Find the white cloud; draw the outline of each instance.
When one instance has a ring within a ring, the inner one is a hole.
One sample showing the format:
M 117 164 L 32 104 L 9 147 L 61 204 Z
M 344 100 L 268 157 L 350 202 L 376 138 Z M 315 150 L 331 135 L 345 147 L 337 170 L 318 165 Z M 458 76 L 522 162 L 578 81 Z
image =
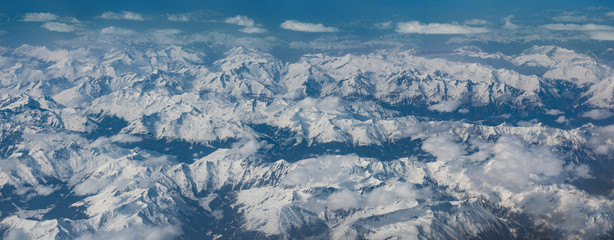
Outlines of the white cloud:
M 510 21 L 514 18 L 514 15 L 509 15 L 511 16 L 508 16 L 503 19 L 505 23 L 504 26 L 504 28 L 512 30 L 518 29 L 518 26 Z
M 453 101 L 442 101 L 436 104 L 429 106 L 428 109 L 432 111 L 445 112 L 451 112 L 455 110 L 460 106 L 460 102 L 459 101 L 455 101 L 451 100 Z
M 143 141 L 141 137 L 134 136 L 127 134 L 118 134 L 109 138 L 105 137 L 100 137 L 90 144 L 90 147 L 99 147 L 103 146 L 112 142 L 121 143 L 131 143 Z
M 540 123 L 540 121 L 539 120 L 534 118 L 528 121 L 520 121 L 516 122 L 516 125 L 520 127 L 532 127 Z
M 265 142 L 259 142 L 256 140 L 253 139 L 249 140 L 244 140 L 237 142 L 232 145 L 232 149 L 229 152 L 229 154 L 237 154 L 247 156 L 255 154 L 261 148 L 266 147 L 266 146 Z
M 41 185 L 37 186 L 34 189 L 37 194 L 43 196 L 47 196 L 59 189 L 59 186 L 55 187 L 49 187 Z
M 589 19 L 585 16 L 577 15 L 562 15 L 564 16 L 559 16 L 551 18 L 555 21 L 560 22 L 584 22 L 588 20 Z
M 167 14 L 167 18 L 169 21 L 178 22 L 188 22 L 193 21 L 193 19 L 190 14 L 185 13 L 187 14 Z
M 591 39 L 597 40 L 601 40 L 610 41 L 614 40 L 614 26 L 607 25 L 587 24 L 549 24 L 541 26 L 549 30 L 560 31 L 583 31 L 588 34 Z
M 483 172 L 480 174 L 473 174 L 475 180 L 489 186 L 493 187 L 502 186 L 513 192 L 523 191 L 532 188 L 530 182 L 540 182 L 540 179 L 545 180 L 560 175 L 564 170 L 563 166 L 564 162 L 547 147 L 539 146 L 531 146 L 526 144 L 518 137 L 502 136 L 494 145 L 490 143 L 477 144 L 482 155 L 492 157 L 486 164 L 483 165 Z
M 424 141 L 421 148 L 430 153 L 434 156 L 439 160 L 444 161 L 449 161 L 461 156 L 465 154 L 464 145 L 457 143 L 453 137 L 449 135 L 440 135 L 431 137 Z
M 416 191 L 412 184 L 406 183 L 396 183 L 393 183 L 385 186 L 377 188 L 372 191 L 366 195 L 366 200 L 365 205 L 375 207 L 384 206 L 388 206 L 392 205 L 396 202 L 402 201 L 409 202 L 414 200 L 418 197 L 422 197 L 426 196 L 425 194 L 420 192 Z
M 565 116 L 560 116 L 554 121 L 561 124 L 567 122 L 567 120 Z
M 176 35 L 181 33 L 184 31 L 177 29 L 159 29 L 152 32 L 152 35 L 156 37 L 158 42 L 162 43 L 171 44 L 175 44 L 177 43 L 177 39 Z
M 51 13 L 26 13 L 23 17 L 22 21 L 33 22 L 41 22 L 54 21 L 60 18 L 56 15 Z
M 463 46 L 465 47 L 458 48 L 454 50 L 454 54 L 461 56 L 465 56 L 478 58 L 487 59 L 509 59 L 510 57 L 503 54 L 499 52 L 495 53 L 491 53 L 485 52 L 480 49 L 476 47 L 467 46 Z
M 401 22 L 397 24 L 396 32 L 403 33 L 431 34 L 470 34 L 483 33 L 488 32 L 488 29 L 480 27 L 471 27 L 463 25 L 453 24 L 438 23 L 434 23 L 424 24 L 417 21 L 412 21 L 408 22 Z
M 48 22 L 52 21 L 70 23 L 79 23 L 80 21 L 74 17 L 61 17 L 57 15 L 50 13 L 25 13 L 21 21 L 32 22 Z
M 590 111 L 582 113 L 583 118 L 584 117 L 589 118 L 596 120 L 599 120 L 608 118 L 614 116 L 614 112 L 613 114 L 611 111 L 604 109 L 595 109 Z
M 591 37 L 591 38 L 595 40 L 610 41 L 614 41 L 614 31 L 594 31 L 586 33 Z
M 464 24 L 471 25 L 486 25 L 490 23 L 486 20 L 480 19 L 470 19 L 472 20 L 468 20 L 464 21 Z
M 609 11 L 611 12 L 606 12 L 605 15 L 609 17 L 614 17 L 614 11 Z
M 178 29 L 160 29 L 153 32 L 154 35 L 162 36 L 166 36 L 175 35 L 181 33 L 182 31 Z
M 571 164 L 567 166 L 566 165 L 565 169 L 572 172 L 575 175 L 579 178 L 589 179 L 593 177 L 591 174 L 590 167 L 589 167 L 586 165 L 571 165 Z
M 241 26 L 250 27 L 255 26 L 255 21 L 247 16 L 237 15 L 237 16 L 230 18 L 225 19 L 225 23 L 233 24 Z
M 288 45 L 292 48 L 297 48 L 316 49 L 320 51 L 325 50 L 344 50 L 365 48 L 366 49 L 376 49 L 389 48 L 387 49 L 400 48 L 406 46 L 407 42 L 402 42 L 397 40 L 381 39 L 377 39 L 366 41 L 361 41 L 354 38 L 348 37 L 341 37 L 333 35 L 324 35 L 313 40 L 307 42 L 297 41 L 293 41 Z
M 250 34 L 257 33 L 265 33 L 266 31 L 266 29 L 258 27 L 246 27 L 239 30 L 240 31 L 246 33 L 252 33 Z
M 581 31 L 610 31 L 614 30 L 614 26 L 605 25 L 587 24 L 562 24 L 558 23 L 560 24 L 551 24 L 543 25 L 544 28 L 551 30 L 562 30 Z
M 145 18 L 141 14 L 128 11 L 122 11 L 118 13 L 109 11 L 110 12 L 105 12 L 99 17 L 105 19 L 125 20 L 144 21 L 145 21 Z
M 28 233 L 21 229 L 17 228 L 10 228 L 12 229 L 7 229 L 7 231 L 3 237 L 4 239 L 9 240 L 18 240 L 29 239 L 33 239 L 33 236 L 30 236 Z
M 100 33 L 104 34 L 113 35 L 128 35 L 134 33 L 132 30 L 121 28 L 110 26 L 102 29 L 101 29 Z
M 393 23 L 392 21 L 388 21 L 386 22 L 379 22 L 374 25 L 376 28 L 381 29 L 389 29 L 393 28 Z
M 257 25 L 254 20 L 246 16 L 238 15 L 237 16 L 230 18 L 225 19 L 224 23 L 234 24 L 239 26 L 243 26 L 246 27 L 239 30 L 240 31 L 246 33 L 254 34 L 255 33 L 262 33 L 266 32 L 266 29 L 257 26 Z
M 550 115 L 556 116 L 559 115 L 564 114 L 564 112 L 557 109 L 551 109 L 547 111 L 546 110 L 545 114 Z
M 361 196 L 357 192 L 344 189 L 345 190 L 335 192 L 328 196 L 326 203 L 328 207 L 334 210 L 339 209 L 346 209 L 357 208 L 362 207 L 363 203 L 361 203 Z
M 76 26 L 70 25 L 64 23 L 54 22 L 48 22 L 40 26 L 50 31 L 61 32 L 73 32 L 78 29 L 77 28 Z
M 64 17 L 60 18 L 60 21 L 74 23 L 80 23 L 80 22 L 77 18 L 73 17 Z
M 113 142 L 126 143 L 131 143 L 143 141 L 141 137 L 139 137 L 127 134 L 118 134 L 113 136 L 109 139 Z
M 610 125 L 605 127 L 599 128 L 592 132 L 592 136 L 589 140 L 589 145 L 594 149 L 595 153 L 605 155 L 614 150 L 614 125 Z
M 104 231 L 99 231 L 93 234 L 85 234 L 77 238 L 79 240 L 89 239 L 90 240 L 115 239 L 123 240 L 126 239 L 144 239 L 153 240 L 174 239 L 181 234 L 180 228 L 176 226 L 131 226 L 120 230 Z
M 281 24 L 280 27 L 284 29 L 295 31 L 308 32 L 335 32 L 339 31 L 337 28 L 333 27 L 327 27 L 320 23 L 316 24 L 310 23 L 306 23 L 293 20 L 287 20 Z
M 206 33 L 202 33 L 192 34 L 187 40 L 188 42 L 199 43 L 204 43 L 209 44 L 213 46 L 226 46 L 230 48 L 240 46 L 247 47 L 264 51 L 269 51 L 275 46 L 279 45 L 279 40 L 273 37 L 264 37 L 260 38 L 248 37 L 238 37 L 233 35 L 216 32 L 208 32 Z
M 106 180 L 104 183 L 98 181 L 98 179 L 94 180 L 95 179 L 86 179 L 86 180 L 79 183 L 79 184 L 75 185 L 72 192 L 78 196 L 81 196 L 96 193 L 106 185 L 104 184 L 107 184 Z
M 556 180 L 564 170 L 563 166 L 565 162 L 558 157 L 549 147 L 528 144 L 517 136 L 501 136 L 495 143 L 476 139 L 470 139 L 468 147 L 465 143 L 458 143 L 451 135 L 440 135 L 427 139 L 423 144 L 422 149 L 437 157 L 438 161 L 444 162 L 444 164 L 435 162 L 431 165 L 435 179 L 439 179 L 442 183 L 454 186 L 460 186 L 474 192 L 499 192 L 494 196 L 503 197 L 502 193 L 517 193 L 534 189 L 535 184 L 549 183 Z M 465 148 L 473 150 L 470 155 L 466 155 Z

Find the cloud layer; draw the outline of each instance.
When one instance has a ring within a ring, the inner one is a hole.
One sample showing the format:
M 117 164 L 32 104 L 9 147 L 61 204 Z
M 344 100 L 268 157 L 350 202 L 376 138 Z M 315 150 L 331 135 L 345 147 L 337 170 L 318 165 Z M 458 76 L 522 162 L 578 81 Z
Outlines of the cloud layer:
M 316 24 L 312 23 L 307 23 L 301 22 L 294 20 L 287 20 L 281 24 L 280 27 L 287 30 L 297 31 L 304 32 L 336 32 L 340 30 L 334 27 L 327 27 L 320 23 Z
M 614 40 L 614 26 L 607 25 L 589 24 L 564 24 L 558 23 L 560 24 L 548 24 L 541 26 L 544 28 L 555 31 L 580 31 L 584 32 L 592 38 L 592 39 L 597 40 L 611 41 Z
M 401 22 L 397 24 L 396 32 L 400 33 L 415 34 L 470 34 L 483 33 L 488 32 L 488 29 L 480 27 L 472 27 L 461 25 L 456 24 L 434 23 L 424 24 L 420 22 L 416 21 L 411 21 L 407 22 Z
M 145 17 L 141 14 L 128 11 L 122 11 L 118 13 L 117 12 L 107 11 L 109 12 L 105 12 L 99 17 L 105 19 L 123 20 L 144 21 L 145 21 Z
M 614 31 L 614 26 L 605 25 L 589 24 L 546 24 L 548 25 L 543 25 L 544 28 L 551 30 L 563 30 L 582 31 Z

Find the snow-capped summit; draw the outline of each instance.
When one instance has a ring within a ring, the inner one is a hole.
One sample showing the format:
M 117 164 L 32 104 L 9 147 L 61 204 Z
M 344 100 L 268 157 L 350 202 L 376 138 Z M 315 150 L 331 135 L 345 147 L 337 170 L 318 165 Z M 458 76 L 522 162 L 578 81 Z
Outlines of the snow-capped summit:
M 307 54 L 294 61 L 283 61 L 266 52 L 243 47 L 233 48 L 211 63 L 210 55 L 185 46 L 166 46 L 151 50 L 137 44 L 131 48 L 102 51 L 98 47 L 70 49 L 25 46 L 1 51 L 0 156 L 0 224 L 6 229 L 3 236 L 39 239 L 107 238 L 116 235 L 144 238 L 150 236 L 190 238 L 328 238 L 332 239 L 365 238 L 541 238 L 546 231 L 561 239 L 607 237 L 611 235 L 613 202 L 605 189 L 594 188 L 591 183 L 607 183 L 612 135 L 604 122 L 612 118 L 611 69 L 590 56 L 557 47 L 534 47 L 517 56 L 496 58 L 517 64 L 518 69 L 444 58 L 416 56 L 412 51 L 389 50 L 346 55 Z M 546 68 L 545 74 L 527 73 L 522 66 Z M 569 80 L 575 86 L 573 94 L 562 91 Z M 474 58 L 490 57 L 481 52 Z

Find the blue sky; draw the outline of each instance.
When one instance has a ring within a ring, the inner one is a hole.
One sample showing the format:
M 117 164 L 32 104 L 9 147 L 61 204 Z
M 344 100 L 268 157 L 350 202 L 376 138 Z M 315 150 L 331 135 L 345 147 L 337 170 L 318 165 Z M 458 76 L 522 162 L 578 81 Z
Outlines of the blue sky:
M 512 14 L 519 12 L 533 13 L 548 10 L 577 10 L 588 7 L 612 7 L 612 2 L 605 0 L 565 1 L 546 0 L 534 1 L 523 0 L 515 1 L 470 0 L 466 1 L 426 0 L 412 1 L 402 1 L 398 0 L 388 1 L 362 0 L 323 0 L 301 1 L 293 0 L 283 1 L 263 0 L 259 1 L 241 0 L 211 1 L 202 0 L 176 1 L 121 1 L 117 0 L 103 1 L 84 0 L 80 1 L 74 0 L 64 1 L 50 0 L 27 1 L 1 1 L 0 6 L 4 13 L 17 15 L 32 11 L 51 11 L 61 14 L 73 15 L 82 18 L 86 18 L 98 15 L 102 11 L 120 11 L 124 10 L 147 13 L 178 13 L 196 10 L 215 10 L 225 14 L 242 14 L 259 15 L 264 18 L 308 18 L 324 20 L 346 20 L 365 17 L 369 18 L 396 15 L 411 15 L 424 19 L 444 20 L 463 14 L 470 16 L 483 16 L 493 14 Z
M 274 38 L 287 44 L 300 41 L 351 39 L 371 40 L 376 39 L 401 39 L 405 42 L 435 44 L 455 42 L 525 43 L 534 41 L 547 42 L 557 41 L 567 44 L 574 41 L 593 42 L 589 45 L 607 49 L 614 41 L 614 2 L 606 0 L 566 1 L 545 0 L 537 1 L 503 1 L 481 0 L 459 1 L 430 0 L 404 1 L 345 0 L 283 1 L 264 0 L 260 1 L 239 0 L 211 1 L 97 1 L 87 0 L 83 1 L 32 0 L 28 1 L 0 1 L 0 45 L 38 44 L 55 40 L 70 39 L 87 34 L 105 32 L 111 34 L 108 28 L 133 33 L 170 33 L 175 35 L 213 32 L 257 38 Z

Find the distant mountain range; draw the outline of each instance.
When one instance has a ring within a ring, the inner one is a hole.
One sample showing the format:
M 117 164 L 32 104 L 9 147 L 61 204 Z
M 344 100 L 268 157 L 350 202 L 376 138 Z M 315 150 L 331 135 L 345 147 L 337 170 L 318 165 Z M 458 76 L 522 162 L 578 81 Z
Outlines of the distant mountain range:
M 269 53 L 242 47 L 233 48 L 216 60 L 197 48 L 133 44 L 129 49 L 104 46 L 61 49 L 25 45 L 15 48 L 0 48 L 0 223 L 5 239 L 110 239 L 120 236 L 130 238 L 236 239 L 245 238 L 270 239 L 538 239 L 542 238 L 585 239 L 614 238 L 614 181 L 611 176 L 614 166 L 614 70 L 594 56 L 555 46 L 534 46 L 515 56 L 484 52 L 474 47 L 463 47 L 444 57 L 421 56 L 412 51 L 380 50 L 362 55 L 307 54 L 292 62 L 282 61 Z

